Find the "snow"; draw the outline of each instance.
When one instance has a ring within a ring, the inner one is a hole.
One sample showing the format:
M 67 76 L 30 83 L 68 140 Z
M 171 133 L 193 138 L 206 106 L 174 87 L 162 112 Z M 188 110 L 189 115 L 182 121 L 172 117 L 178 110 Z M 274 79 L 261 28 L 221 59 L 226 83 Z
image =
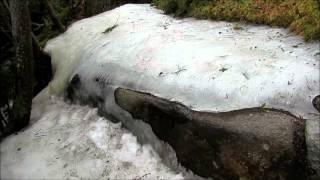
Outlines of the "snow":
M 168 99 L 181 102 L 193 109 L 218 112 L 260 106 L 282 109 L 307 119 L 307 142 L 309 159 L 314 167 L 320 167 L 320 131 L 319 114 L 312 106 L 311 99 L 320 93 L 319 67 L 320 63 L 319 42 L 306 43 L 300 38 L 283 29 L 264 26 L 242 25 L 243 30 L 233 30 L 233 23 L 191 19 L 175 19 L 148 5 L 136 5 L 128 4 L 93 17 L 76 22 L 63 34 L 48 42 L 45 49 L 52 57 L 54 78 L 50 83 L 33 101 L 32 124 L 19 134 L 8 137 L 1 144 L 1 178 L 63 178 L 124 179 L 137 178 L 158 179 L 189 178 L 194 176 L 178 165 L 174 152 L 170 147 L 157 139 L 148 125 L 132 118 L 130 114 L 117 106 L 114 100 L 114 89 L 121 87 L 147 92 Z M 97 110 L 84 106 L 70 105 L 57 98 L 51 98 L 51 96 L 63 96 L 68 83 L 75 74 L 79 75 L 81 84 L 78 90 L 81 96 L 102 97 L 106 102 L 98 108 L 119 119 L 121 123 L 115 124 L 97 115 Z M 103 33 L 107 28 L 117 25 L 111 32 Z
M 310 102 L 315 95 L 319 94 L 319 55 L 319 42 L 304 43 L 302 39 L 289 33 L 288 30 L 263 26 L 243 25 L 243 30 L 234 30 L 232 24 L 227 22 L 214 22 L 189 18 L 185 19 L 174 19 L 147 5 L 124 5 L 114 10 L 103 13 L 97 16 L 74 23 L 64 34 L 50 41 L 46 46 L 46 50 L 53 58 L 53 63 L 57 71 L 56 76 L 50 87 L 54 93 L 62 93 L 72 74 L 79 74 L 85 81 L 85 87 L 91 93 L 99 93 L 101 89 L 96 82 L 91 82 L 96 77 L 103 77 L 110 87 L 120 86 L 153 93 L 165 98 L 177 100 L 197 110 L 218 111 L 225 111 L 247 107 L 260 106 L 265 103 L 267 107 L 284 109 L 307 118 L 317 113 Z M 103 33 L 108 27 L 119 25 L 108 33 Z
M 84 179 L 133 179 L 137 178 L 146 179 L 172 179 L 197 178 L 190 173 L 187 173 L 182 167 L 176 167 L 176 171 L 166 165 L 160 158 L 150 145 L 141 145 L 135 136 L 127 130 L 122 127 L 120 123 L 115 124 L 104 118 L 97 116 L 97 110 L 87 106 L 71 105 L 66 103 L 60 98 L 52 97 L 40 104 L 33 103 L 32 118 L 37 118 L 37 111 L 41 110 L 41 118 L 16 135 L 12 135 L 2 141 L 1 148 L 1 179 Z M 177 161 L 174 157 L 171 161 Z
M 288 111 L 297 116 L 307 119 L 307 129 L 308 154 L 310 159 L 320 171 L 320 130 L 319 113 L 312 105 L 312 99 L 320 93 L 319 65 L 320 67 L 319 41 L 305 43 L 301 38 L 290 33 L 285 29 L 251 25 L 242 25 L 242 30 L 235 30 L 232 23 L 201 20 L 196 20 L 192 18 L 180 19 L 175 19 L 148 5 L 136 5 L 128 4 L 88 19 L 81 20 L 73 24 L 66 33 L 54 39 L 49 41 L 45 49 L 51 56 L 56 70 L 55 78 L 49 86 L 48 93 L 63 94 L 66 84 L 77 73 L 82 81 L 79 91 L 82 97 L 88 96 L 101 97 L 107 100 L 101 109 L 121 120 L 135 135 L 140 132 L 130 124 L 133 119 L 114 103 L 114 90 L 118 87 L 122 87 L 150 93 L 168 99 L 180 102 L 195 110 L 220 112 L 259 106 L 281 109 Z M 111 32 L 104 33 L 105 29 L 117 25 Z M 103 82 L 94 81 L 98 79 Z

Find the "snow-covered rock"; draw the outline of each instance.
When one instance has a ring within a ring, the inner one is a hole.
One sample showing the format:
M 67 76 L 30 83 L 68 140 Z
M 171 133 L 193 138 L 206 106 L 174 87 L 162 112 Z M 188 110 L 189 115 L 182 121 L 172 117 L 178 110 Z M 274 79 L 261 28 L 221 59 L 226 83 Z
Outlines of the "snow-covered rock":
M 111 11 L 106 12 L 94 17 L 76 22 L 70 27 L 67 32 L 52 40 L 46 45 L 46 50 L 52 57 L 55 72 L 55 77 L 50 86 L 51 92 L 60 93 L 66 88 L 66 83 L 71 80 L 73 74 L 79 74 L 85 81 L 85 86 L 93 92 L 101 91 L 98 80 L 104 80 L 108 86 L 123 86 L 159 95 L 163 97 L 181 102 L 198 110 L 220 111 L 259 106 L 266 103 L 266 106 L 288 110 L 293 113 L 307 118 L 318 112 L 312 106 L 312 98 L 319 94 L 319 42 L 309 43 L 304 43 L 302 39 L 289 33 L 284 29 L 272 28 L 265 26 L 244 25 L 242 30 L 234 30 L 231 23 L 189 19 L 174 19 L 147 5 L 125 5 Z M 104 32 L 109 28 L 117 25 L 109 32 Z
M 316 167 L 320 167 L 320 158 L 319 113 L 312 105 L 312 99 L 320 93 L 319 66 L 319 42 L 306 43 L 300 38 L 283 29 L 264 26 L 244 25 L 241 31 L 233 29 L 232 23 L 191 19 L 175 19 L 147 5 L 125 5 L 115 9 L 101 14 L 97 16 L 74 23 L 64 34 L 50 41 L 46 47 L 46 51 L 51 54 L 54 67 L 56 71 L 54 79 L 49 86 L 49 92 L 61 94 L 66 88 L 66 84 L 77 74 L 80 78 L 82 83 L 78 93 L 88 97 L 99 97 L 108 101 L 102 103 L 103 109 L 120 119 L 128 119 L 114 103 L 113 90 L 119 86 L 153 94 L 163 98 L 181 102 L 195 110 L 211 111 L 218 112 L 244 108 L 261 106 L 286 110 L 297 116 L 307 119 L 307 141 L 310 150 L 309 154 Z
M 54 79 L 44 91 L 34 99 L 35 104 L 39 104 L 50 95 L 62 95 L 66 92 L 68 83 L 76 76 L 82 81 L 75 93 L 82 97 L 103 99 L 97 106 L 111 116 L 121 120 L 124 125 L 137 137 L 139 142 L 150 145 L 161 158 L 165 158 L 166 154 L 162 142 L 154 140 L 155 136 L 147 125 L 142 122 L 134 121 L 129 113 L 120 108 L 114 101 L 114 91 L 117 87 L 121 87 L 151 93 L 160 97 L 180 102 L 194 110 L 219 112 L 259 106 L 282 109 L 307 119 L 307 140 L 310 160 L 315 168 L 320 168 L 320 158 L 319 113 L 312 105 L 312 99 L 320 93 L 319 70 L 319 42 L 306 43 L 300 38 L 283 29 L 264 26 L 244 25 L 241 31 L 233 29 L 233 23 L 191 19 L 175 19 L 148 5 L 133 5 L 129 4 L 87 19 L 76 22 L 63 34 L 56 38 L 49 41 L 45 49 L 51 56 L 54 74 Z M 101 133 L 89 133 L 87 139 L 96 143 L 95 148 L 106 149 L 105 145 L 102 140 L 107 134 Z M 11 148 L 5 151 L 6 146 L 16 141 L 13 136 L 4 141 L 12 141 L 2 148 L 1 159 L 4 155 L 10 157 Z M 15 164 L 8 159 L 10 166 L 1 160 L 1 167 L 13 168 Z M 34 114 L 40 117 L 45 116 L 39 112 L 47 110 L 40 106 Z M 135 151 L 137 144 L 124 151 Z M 105 129 L 107 125 L 100 126 L 103 122 L 97 120 L 100 128 Z M 127 142 L 128 137 L 124 136 L 120 141 Z M 170 162 L 171 156 L 162 162 Z M 94 129 L 99 126 L 91 124 Z M 131 157 L 122 156 L 127 160 Z M 177 167 L 171 163 L 170 167 Z M 30 127 L 37 125 L 40 121 Z

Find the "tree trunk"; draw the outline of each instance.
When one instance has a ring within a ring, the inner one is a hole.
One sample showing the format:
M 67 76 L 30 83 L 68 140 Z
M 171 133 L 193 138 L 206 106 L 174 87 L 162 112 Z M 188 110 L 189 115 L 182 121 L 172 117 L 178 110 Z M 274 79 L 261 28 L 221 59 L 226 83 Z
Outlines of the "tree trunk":
M 31 26 L 31 22 L 28 7 L 28 0 L 10 0 L 10 10 L 12 26 L 12 34 L 15 50 L 14 67 L 15 65 L 15 80 L 12 100 L 9 99 L 8 102 L 10 111 L 9 116 L 9 124 L 10 128 L 8 133 L 19 130 L 24 127 L 29 123 L 33 93 L 33 54 L 32 47 Z

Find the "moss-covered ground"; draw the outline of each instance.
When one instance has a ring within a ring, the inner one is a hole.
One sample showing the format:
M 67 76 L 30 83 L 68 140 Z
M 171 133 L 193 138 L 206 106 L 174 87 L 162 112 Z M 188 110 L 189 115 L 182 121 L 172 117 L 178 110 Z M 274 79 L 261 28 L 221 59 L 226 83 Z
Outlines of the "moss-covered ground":
M 242 21 L 252 23 L 269 25 L 288 28 L 293 32 L 304 37 L 307 40 L 320 40 L 320 0 L 154 0 L 153 3 L 167 14 L 173 14 L 182 17 L 189 16 L 204 19 L 222 20 L 231 21 Z

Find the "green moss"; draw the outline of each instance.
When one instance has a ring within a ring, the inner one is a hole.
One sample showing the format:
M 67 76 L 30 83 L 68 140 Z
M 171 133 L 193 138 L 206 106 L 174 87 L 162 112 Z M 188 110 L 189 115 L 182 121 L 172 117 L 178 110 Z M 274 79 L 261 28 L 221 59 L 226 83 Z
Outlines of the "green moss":
M 165 13 L 168 14 L 175 13 L 178 9 L 178 5 L 176 0 L 164 0 L 166 1 L 160 0 L 155 0 L 154 3 L 156 6 L 164 10 Z
M 50 20 L 45 19 L 44 23 L 45 25 L 41 32 L 37 37 L 39 41 L 40 46 L 43 47 L 44 47 L 44 46 L 48 40 L 56 36 L 60 33 L 53 25 Z
M 50 39 L 60 34 L 60 33 L 53 23 L 51 19 L 47 13 L 43 16 L 43 20 L 44 26 L 41 30 L 37 36 L 40 46 L 43 47 L 49 39 Z M 66 26 L 68 23 L 72 21 L 71 11 L 68 1 L 62 0 L 57 0 L 55 1 L 51 0 L 50 2 L 53 7 L 54 10 L 57 15 L 57 16 L 62 23 L 62 24 Z
M 289 28 L 289 29 L 297 34 L 302 35 L 307 40 L 320 40 L 320 5 L 318 0 L 298 0 L 300 1 L 292 0 L 154 0 L 155 5 L 166 13 L 178 16 L 190 16 L 205 19 L 236 21 L 244 21 L 252 23 L 269 25 Z
M 192 1 L 193 0 L 177 0 L 177 4 L 178 10 L 177 8 L 176 14 L 179 16 L 183 16 L 187 13 L 189 8 Z
M 71 10 L 69 6 L 68 1 L 62 0 L 54 0 L 56 1 L 51 0 L 50 2 L 51 2 L 54 9 L 57 14 L 58 17 L 63 24 L 65 24 L 69 21 L 72 20 L 71 17 Z

